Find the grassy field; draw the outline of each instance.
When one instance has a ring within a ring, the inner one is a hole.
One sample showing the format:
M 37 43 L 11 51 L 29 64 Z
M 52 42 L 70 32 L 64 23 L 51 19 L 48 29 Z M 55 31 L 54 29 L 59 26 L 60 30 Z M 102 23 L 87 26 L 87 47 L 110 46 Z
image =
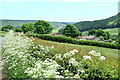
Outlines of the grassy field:
M 118 29 L 120 28 L 116 28 L 112 29 L 105 29 L 104 31 L 110 32 L 112 34 L 110 35 L 114 35 L 118 34 Z
M 75 49 L 79 50 L 79 54 L 78 52 L 74 57 L 75 59 L 80 60 L 81 60 L 84 55 L 88 55 L 88 52 L 92 50 L 96 50 L 94 51 L 99 52 L 103 55 L 101 56 L 104 56 L 106 57 L 106 60 L 98 65 L 95 65 L 99 68 L 101 68 L 102 66 L 102 68 L 106 67 L 110 69 L 111 71 L 114 67 L 117 71 L 118 69 L 118 50 L 116 49 L 105 48 L 101 47 L 91 46 L 81 45 L 77 45 L 65 43 L 61 43 L 50 41 L 43 40 L 39 39 L 35 38 L 37 39 L 34 39 L 34 41 L 36 44 L 40 44 L 44 46 L 54 46 L 54 49 L 51 53 L 55 55 L 56 54 L 63 54 L 72 50 Z M 101 66 L 99 65 L 104 64 Z M 116 74 L 117 76 L 117 73 Z
M 117 35 L 118 33 L 118 28 L 113 28 L 115 29 L 104 29 L 104 31 L 110 32 L 111 35 Z M 88 36 L 88 31 L 85 31 L 81 34 L 84 36 Z
M 59 53 L 66 53 L 66 52 L 71 50 L 74 49 L 78 49 L 79 50 L 81 55 L 85 53 L 85 54 L 89 52 L 91 50 L 95 50 L 96 52 L 100 52 L 102 55 L 110 57 L 116 59 L 118 58 L 118 49 L 102 48 L 104 47 L 91 46 L 81 45 L 70 44 L 66 43 L 62 43 L 50 41 L 39 39 L 36 38 L 34 41 L 35 43 L 40 44 L 46 46 L 54 46 L 58 54 Z
M 62 28 L 55 28 L 57 29 L 53 29 L 52 32 L 53 33 L 59 32 L 57 31 L 61 29 Z

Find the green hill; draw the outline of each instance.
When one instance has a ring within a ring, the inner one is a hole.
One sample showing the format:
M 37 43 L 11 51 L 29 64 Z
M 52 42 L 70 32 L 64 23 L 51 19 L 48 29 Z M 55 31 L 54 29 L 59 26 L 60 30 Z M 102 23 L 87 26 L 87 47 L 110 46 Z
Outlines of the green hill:
M 114 16 L 112 16 L 112 17 L 100 20 L 90 21 L 84 21 L 73 24 L 81 31 L 87 31 L 91 29 L 102 29 L 115 28 L 120 27 L 120 26 L 116 26 L 118 19 L 118 14 Z
M 21 27 L 23 24 L 33 22 L 33 23 L 37 21 L 38 20 L 3 20 L 5 19 L 1 20 L 0 21 L 2 24 L 1 26 L 0 24 L 0 27 L 2 27 L 6 25 L 12 25 L 14 27 Z M 74 24 L 74 22 L 53 22 L 47 21 L 51 23 L 51 24 L 54 28 L 54 29 L 62 27 L 66 25 L 67 24 Z

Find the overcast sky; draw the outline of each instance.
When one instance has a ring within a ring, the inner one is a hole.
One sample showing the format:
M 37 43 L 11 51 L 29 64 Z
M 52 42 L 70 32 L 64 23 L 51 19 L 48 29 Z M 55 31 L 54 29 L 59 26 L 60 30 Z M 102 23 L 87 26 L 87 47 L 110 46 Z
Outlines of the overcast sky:
M 118 1 L 120 0 L 0 0 L 0 18 L 3 19 L 7 19 L 30 20 L 38 20 L 53 21 L 70 22 L 75 22 L 91 20 L 95 20 L 104 19 L 112 16 L 117 14 L 118 12 Z

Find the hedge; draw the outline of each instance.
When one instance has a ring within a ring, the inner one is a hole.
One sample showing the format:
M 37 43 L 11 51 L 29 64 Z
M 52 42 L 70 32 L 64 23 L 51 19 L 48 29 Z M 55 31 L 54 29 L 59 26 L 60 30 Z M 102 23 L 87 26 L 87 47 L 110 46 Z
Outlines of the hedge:
M 36 34 L 33 34 L 29 35 L 26 36 L 30 36 L 40 38 L 46 40 L 60 42 L 65 43 L 69 43 L 81 45 L 87 45 L 96 46 L 103 47 L 116 49 L 120 49 L 120 44 L 111 43 L 107 43 L 96 41 L 80 40 L 77 40 L 69 37 L 61 36 L 54 36 L 50 35 Z

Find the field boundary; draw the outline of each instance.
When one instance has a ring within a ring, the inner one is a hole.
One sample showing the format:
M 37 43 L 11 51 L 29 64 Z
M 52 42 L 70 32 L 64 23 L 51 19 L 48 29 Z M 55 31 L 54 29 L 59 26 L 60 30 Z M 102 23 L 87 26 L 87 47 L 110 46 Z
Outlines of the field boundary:
M 74 39 L 69 37 L 61 36 L 56 36 L 41 34 L 27 34 L 27 36 L 30 36 L 43 39 L 46 40 L 60 42 L 65 43 L 69 43 L 81 45 L 87 45 L 94 46 L 103 47 L 115 49 L 120 49 L 120 44 L 110 43 L 106 43 L 95 41 L 81 40 Z

